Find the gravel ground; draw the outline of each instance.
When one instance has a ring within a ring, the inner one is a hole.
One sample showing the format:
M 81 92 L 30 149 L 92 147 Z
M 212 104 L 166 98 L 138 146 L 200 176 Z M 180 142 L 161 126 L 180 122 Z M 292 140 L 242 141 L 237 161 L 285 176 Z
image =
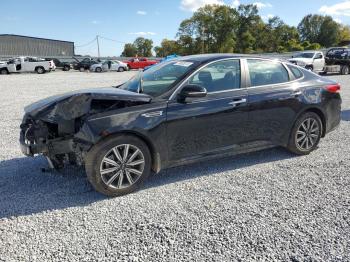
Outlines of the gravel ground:
M 42 173 L 39 168 L 48 166 L 42 157 L 26 158 L 21 155 L 18 145 L 18 127 L 21 120 L 23 106 L 40 98 L 74 89 L 115 85 L 131 77 L 136 72 L 112 73 L 102 73 L 57 72 L 43 75 L 28 74 L 0 76 L 0 138 L 0 240 L 0 261 L 209 261 L 350 261 L 350 76 L 329 76 L 342 84 L 343 106 L 342 122 L 339 128 L 322 140 L 319 149 L 308 156 L 296 157 L 284 150 L 279 148 L 164 171 L 151 177 L 142 190 L 133 194 L 113 199 L 105 198 L 91 189 L 82 170 L 70 168 L 60 173 Z

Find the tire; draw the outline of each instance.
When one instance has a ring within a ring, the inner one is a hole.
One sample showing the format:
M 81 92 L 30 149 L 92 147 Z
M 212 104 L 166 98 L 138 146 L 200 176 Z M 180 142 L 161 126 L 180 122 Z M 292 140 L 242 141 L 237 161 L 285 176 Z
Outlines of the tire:
M 322 122 L 320 118 L 316 113 L 312 112 L 308 112 L 301 115 L 296 121 L 291 132 L 289 143 L 287 148 L 292 152 L 298 155 L 306 155 L 310 153 L 317 148 L 321 138 L 323 129 Z
M 9 74 L 8 70 L 5 68 L 1 69 L 0 70 L 0 75 L 5 75 Z
M 95 72 L 101 73 L 102 72 L 102 68 L 101 67 L 97 67 L 95 70 Z
M 46 72 L 44 68 L 40 66 L 35 69 L 35 70 L 37 74 L 44 74 Z
M 84 72 L 85 70 L 85 68 L 84 67 L 80 67 L 79 70 L 80 72 Z
M 310 71 L 313 71 L 313 66 L 309 65 L 310 66 L 307 66 L 304 68 Z
M 124 70 L 124 68 L 123 67 L 119 67 L 118 70 L 118 72 L 123 72 Z
M 341 74 L 344 75 L 348 75 L 350 70 L 349 71 L 349 66 L 345 65 L 343 66 L 342 66 L 341 70 Z
M 70 67 L 68 66 L 64 66 L 63 69 L 63 71 L 69 71 L 70 69 Z
M 131 193 L 139 189 L 142 184 L 148 177 L 151 171 L 151 155 L 149 149 L 145 143 L 136 137 L 128 135 L 119 135 L 108 138 L 94 146 L 87 154 L 85 161 L 85 167 L 88 179 L 96 191 L 108 196 L 115 197 Z M 124 153 L 126 149 L 126 145 L 129 145 L 127 158 L 133 165 L 128 166 L 124 158 Z M 119 158 L 123 161 L 119 161 L 117 155 L 119 151 Z M 136 152 L 138 152 L 136 157 L 132 158 Z M 134 165 L 139 162 L 141 164 Z M 104 170 L 104 174 L 100 173 Z M 114 165 L 118 163 L 119 166 Z

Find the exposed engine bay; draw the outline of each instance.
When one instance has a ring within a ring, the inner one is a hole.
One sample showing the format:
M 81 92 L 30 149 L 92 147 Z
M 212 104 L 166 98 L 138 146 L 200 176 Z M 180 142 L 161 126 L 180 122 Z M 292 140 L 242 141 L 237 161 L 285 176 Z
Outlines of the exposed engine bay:
M 144 94 L 140 94 L 114 88 L 103 88 L 96 89 L 83 90 L 69 93 L 59 96 L 55 96 L 42 100 L 30 105 L 25 108 L 25 114 L 21 126 L 20 141 L 22 152 L 28 156 L 33 156 L 37 154 L 42 154 L 48 158 L 50 166 L 57 169 L 62 168 L 67 161 L 71 164 L 83 165 L 84 154 L 93 145 L 76 136 L 77 133 L 87 132 L 81 129 L 84 126 L 86 119 L 94 115 L 112 111 L 116 114 L 119 109 L 135 106 L 151 102 L 151 97 Z

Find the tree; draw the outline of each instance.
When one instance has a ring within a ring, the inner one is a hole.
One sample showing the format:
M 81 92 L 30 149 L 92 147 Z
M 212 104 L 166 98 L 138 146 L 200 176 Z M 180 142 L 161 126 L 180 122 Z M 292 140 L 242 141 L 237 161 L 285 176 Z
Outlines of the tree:
M 335 45 L 339 42 L 339 36 L 340 25 L 333 20 L 332 17 L 328 16 L 315 15 L 309 14 L 302 19 L 298 26 L 298 30 L 300 34 L 301 41 L 308 41 L 311 43 L 319 43 L 321 46 L 328 47 Z
M 124 50 L 121 55 L 123 57 L 135 57 L 137 53 L 137 49 L 136 48 L 133 44 L 129 43 L 128 43 L 124 45 Z
M 340 44 L 345 41 L 350 41 L 350 26 L 346 25 L 340 24 L 339 31 L 338 39 L 339 43 L 337 44 Z
M 236 42 L 236 46 L 235 51 L 242 53 L 249 53 L 254 50 L 254 46 L 257 40 L 258 35 L 255 33 L 262 21 L 261 17 L 258 14 L 258 10 L 256 5 L 240 5 L 238 8 L 238 15 L 237 28 L 235 29 L 237 38 Z
M 186 19 L 181 23 L 177 34 L 178 42 L 181 47 L 180 50 L 182 54 L 195 53 L 231 52 L 233 52 L 235 44 L 235 37 L 234 30 L 237 20 L 238 15 L 236 9 L 223 5 L 206 5 L 196 11 L 190 19 Z
M 144 37 L 138 37 L 134 42 L 133 44 L 137 51 L 137 55 L 139 56 L 148 57 L 152 56 L 153 42 L 152 40 L 143 38 Z
M 178 54 L 180 50 L 180 47 L 177 41 L 173 40 L 163 39 L 160 46 L 155 47 L 154 50 L 156 54 L 157 57 L 165 57 L 172 54 Z

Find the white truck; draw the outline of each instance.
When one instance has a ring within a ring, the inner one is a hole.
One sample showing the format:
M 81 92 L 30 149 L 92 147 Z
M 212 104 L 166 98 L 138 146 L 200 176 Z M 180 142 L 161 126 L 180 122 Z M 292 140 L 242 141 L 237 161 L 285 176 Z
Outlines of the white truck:
M 38 58 L 34 57 L 19 57 L 12 59 L 7 62 L 3 63 L 0 64 L 0 74 L 20 73 L 25 72 L 35 72 L 39 74 L 42 74 L 49 71 L 53 70 L 55 67 L 55 65 L 53 61 L 46 61 L 43 59 Z
M 300 66 L 312 71 L 317 72 L 319 73 L 324 71 L 324 68 L 326 64 L 325 59 L 323 52 L 317 51 L 309 51 L 305 52 L 302 52 L 297 54 L 290 59 L 287 60 L 292 63 Z

